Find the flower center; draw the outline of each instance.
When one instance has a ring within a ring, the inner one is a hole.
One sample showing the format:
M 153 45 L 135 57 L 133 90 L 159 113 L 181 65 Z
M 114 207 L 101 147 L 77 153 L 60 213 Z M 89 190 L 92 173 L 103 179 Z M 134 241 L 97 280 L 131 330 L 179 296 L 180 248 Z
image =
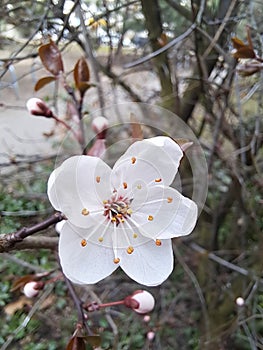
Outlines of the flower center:
M 111 199 L 110 200 L 104 201 L 104 216 L 105 216 L 110 220 L 117 225 L 124 222 L 126 218 L 132 214 L 132 209 L 130 208 L 131 200 L 127 198 L 126 197 L 113 195 Z

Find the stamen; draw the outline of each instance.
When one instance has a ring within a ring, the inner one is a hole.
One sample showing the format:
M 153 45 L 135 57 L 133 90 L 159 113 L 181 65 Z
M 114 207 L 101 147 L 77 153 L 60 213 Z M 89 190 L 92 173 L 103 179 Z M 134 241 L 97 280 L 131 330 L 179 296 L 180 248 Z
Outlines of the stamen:
M 148 217 L 148 221 L 153 221 L 153 219 L 154 219 L 152 215 L 149 215 Z
M 118 264 L 120 261 L 120 259 L 118 258 L 114 258 L 113 262 L 116 264 Z
M 170 203 L 174 200 L 173 199 L 172 197 L 167 197 L 167 202 Z
M 88 244 L 87 243 L 86 239 L 82 239 L 81 244 L 82 247 L 84 247 Z
M 142 187 L 142 185 L 138 184 L 137 187 L 137 189 L 141 189 Z
M 161 246 L 162 244 L 161 240 L 157 239 L 156 240 L 155 242 L 156 246 Z
M 131 246 L 129 246 L 126 251 L 127 251 L 128 254 L 132 254 L 134 250 L 135 249 Z
M 100 183 L 101 177 L 100 176 L 96 176 L 96 182 L 99 183 Z
M 130 215 L 132 214 L 133 210 L 130 208 L 127 209 L 127 214 Z
M 99 242 L 103 242 L 103 237 L 99 237 L 98 240 Z
M 86 216 L 89 215 L 90 212 L 85 208 L 83 208 L 81 212 L 82 214 L 82 215 Z
M 132 157 L 131 160 L 131 161 L 133 165 L 136 161 L 136 157 Z
M 127 183 L 125 182 L 123 182 L 123 188 L 126 189 L 127 189 Z
M 136 239 L 138 236 L 135 232 L 133 235 L 133 239 L 134 237 Z
M 158 178 L 154 180 L 156 181 L 154 182 L 158 183 L 162 181 L 162 179 L 160 178 Z
M 103 200 L 103 204 L 106 205 L 104 204 L 108 204 L 108 200 Z

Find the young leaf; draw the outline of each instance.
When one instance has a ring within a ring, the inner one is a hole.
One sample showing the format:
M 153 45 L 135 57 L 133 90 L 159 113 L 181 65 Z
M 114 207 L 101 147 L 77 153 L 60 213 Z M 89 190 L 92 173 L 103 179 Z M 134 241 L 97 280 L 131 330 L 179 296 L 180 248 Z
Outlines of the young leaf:
M 67 345 L 66 350 L 86 350 L 85 342 L 83 338 L 84 337 L 73 336 L 70 340 L 68 344 Z
M 39 50 L 38 50 L 40 58 L 44 66 L 49 72 L 55 76 L 59 76 L 59 73 L 64 71 L 62 58 L 59 50 L 57 46 L 54 42 L 50 40 L 50 42 L 39 47 Z
M 52 76 L 48 76 L 46 77 L 40 78 L 35 85 L 34 90 L 37 91 L 44 87 L 46 85 L 54 81 L 55 79 L 56 81 L 56 77 Z
M 89 82 L 90 78 L 90 74 L 88 65 L 85 59 L 86 58 L 80 58 L 77 62 L 74 68 L 74 76 L 75 84 L 77 88 L 82 96 L 84 95 L 86 91 L 90 86 Z

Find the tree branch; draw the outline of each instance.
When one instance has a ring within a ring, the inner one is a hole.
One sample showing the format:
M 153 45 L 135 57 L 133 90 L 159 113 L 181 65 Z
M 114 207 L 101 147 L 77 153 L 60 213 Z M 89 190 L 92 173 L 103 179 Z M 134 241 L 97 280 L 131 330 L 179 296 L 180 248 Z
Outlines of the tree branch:
M 57 212 L 47 219 L 41 222 L 36 224 L 29 227 L 23 227 L 17 231 L 9 234 L 1 235 L 0 236 L 0 253 L 7 252 L 13 249 L 16 244 L 23 241 L 25 238 L 35 233 L 43 230 L 63 220 L 66 220 L 66 218 L 62 213 L 58 212 Z M 33 241 L 30 242 L 33 243 Z

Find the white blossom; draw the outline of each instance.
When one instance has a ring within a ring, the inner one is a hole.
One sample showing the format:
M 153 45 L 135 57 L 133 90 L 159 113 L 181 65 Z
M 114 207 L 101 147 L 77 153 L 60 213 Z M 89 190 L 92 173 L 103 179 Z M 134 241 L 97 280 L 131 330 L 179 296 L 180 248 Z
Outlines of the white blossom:
M 169 276 L 173 269 L 173 255 L 171 238 L 190 234 L 194 228 L 197 218 L 197 205 L 190 199 L 185 197 L 175 189 L 169 186 L 173 181 L 177 172 L 183 153 L 178 144 L 168 137 L 160 136 L 133 143 L 115 164 L 112 170 L 101 158 L 86 156 L 75 156 L 68 159 L 59 167 L 52 172 L 48 182 L 48 196 L 53 207 L 64 214 L 68 218 L 61 230 L 59 245 L 59 255 L 63 272 L 72 282 L 82 284 L 90 284 L 95 283 L 108 276 L 119 267 L 131 278 L 139 283 L 150 286 L 159 285 Z

